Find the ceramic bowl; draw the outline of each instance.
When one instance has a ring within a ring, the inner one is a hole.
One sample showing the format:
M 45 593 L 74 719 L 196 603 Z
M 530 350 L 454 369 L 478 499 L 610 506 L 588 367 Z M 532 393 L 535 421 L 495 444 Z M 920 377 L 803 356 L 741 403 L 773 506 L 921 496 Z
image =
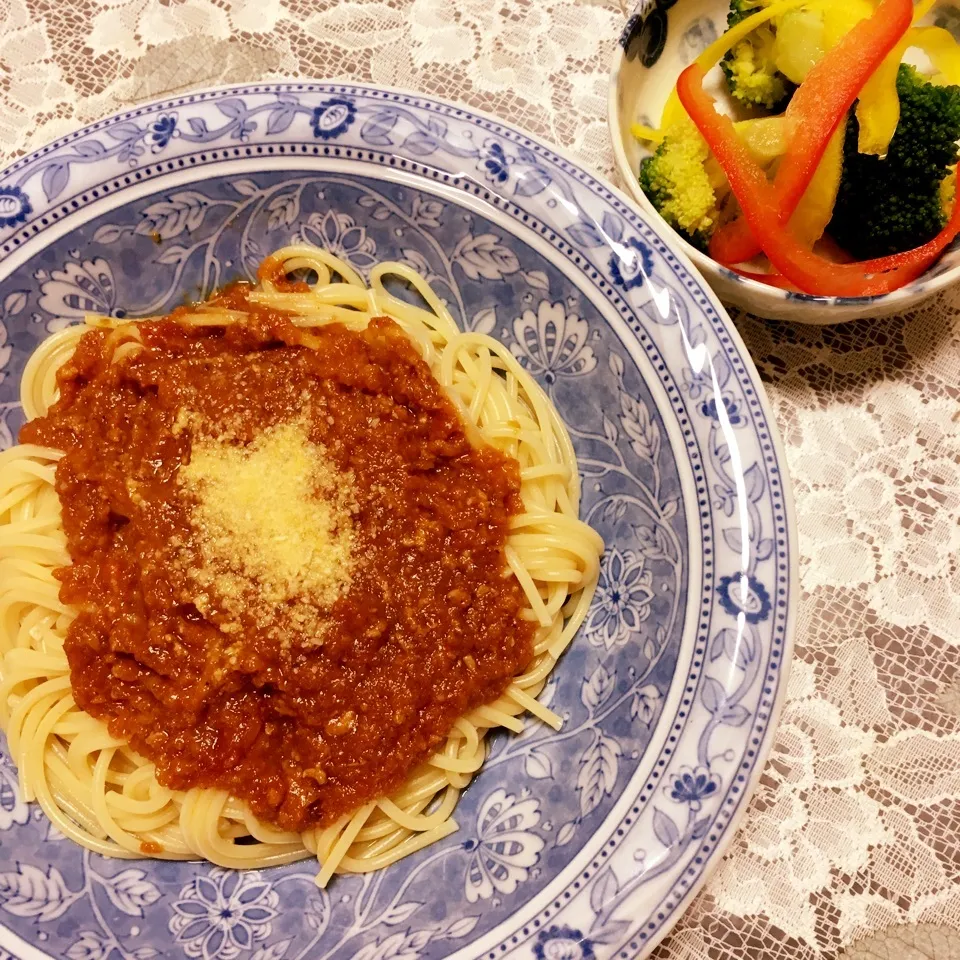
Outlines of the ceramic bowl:
M 681 71 L 725 29 L 728 4 L 725 0 L 641 0 L 628 20 L 616 51 L 609 89 L 608 116 L 618 179 L 623 188 L 652 216 L 659 217 L 638 183 L 640 161 L 650 152 L 630 135 L 630 124 L 637 122 L 658 126 L 663 107 Z M 745 278 L 724 267 L 674 234 L 675 239 L 725 304 L 767 318 L 823 325 L 906 312 L 960 279 L 960 242 L 955 241 L 942 258 L 917 280 L 888 295 L 858 298 L 824 297 L 789 292 Z M 932 14 L 929 21 L 960 35 L 960 9 L 942 4 Z

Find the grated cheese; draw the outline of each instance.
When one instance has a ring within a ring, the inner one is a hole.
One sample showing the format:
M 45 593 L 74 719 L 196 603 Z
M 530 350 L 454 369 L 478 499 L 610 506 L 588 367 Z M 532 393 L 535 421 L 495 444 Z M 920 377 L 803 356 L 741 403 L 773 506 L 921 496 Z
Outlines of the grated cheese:
M 197 590 L 192 600 L 204 616 L 227 614 L 220 631 L 229 636 L 240 632 L 245 616 L 289 647 L 291 631 L 309 644 L 321 643 L 325 617 L 333 603 L 349 588 L 353 563 L 355 498 L 352 474 L 339 472 L 323 447 L 310 441 L 305 423 L 292 422 L 265 429 L 246 446 L 230 434 L 214 437 L 194 436 L 190 461 L 179 470 L 178 482 L 193 502 L 190 520 L 198 556 L 184 559 Z M 227 646 L 228 663 L 235 664 L 240 645 Z

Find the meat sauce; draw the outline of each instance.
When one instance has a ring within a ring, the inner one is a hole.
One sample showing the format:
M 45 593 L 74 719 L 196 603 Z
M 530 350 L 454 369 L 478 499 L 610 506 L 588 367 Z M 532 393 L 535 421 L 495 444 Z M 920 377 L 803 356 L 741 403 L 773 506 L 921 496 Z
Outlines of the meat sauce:
M 290 831 L 328 825 L 363 803 L 394 791 L 445 738 L 458 716 L 496 699 L 531 660 L 534 625 L 522 617 L 523 589 L 506 571 L 504 551 L 510 517 L 519 509 L 519 464 L 489 447 L 472 445 L 460 415 L 414 347 L 393 320 L 378 318 L 360 333 L 337 324 L 304 332 L 282 315 L 247 303 L 248 287 L 238 285 L 217 298 L 223 307 L 248 311 L 249 320 L 226 327 L 191 327 L 171 318 L 139 325 L 144 350 L 112 363 L 107 331 L 88 331 L 58 376 L 61 397 L 47 415 L 24 425 L 19 440 L 62 449 L 55 480 L 72 564 L 58 571 L 61 599 L 78 611 L 65 641 L 75 701 L 155 765 L 159 782 L 173 789 L 220 787 L 245 801 L 258 818 Z M 240 634 L 227 632 L 215 600 L 201 611 L 182 550 L 196 541 L 189 496 L 176 479 L 191 458 L 192 432 L 182 426 L 184 410 L 210 435 L 222 431 L 240 444 L 253 442 L 264 430 L 297 420 L 354 487 L 354 562 L 348 588 L 329 607 L 322 641 L 288 621 L 282 638 L 246 619 Z

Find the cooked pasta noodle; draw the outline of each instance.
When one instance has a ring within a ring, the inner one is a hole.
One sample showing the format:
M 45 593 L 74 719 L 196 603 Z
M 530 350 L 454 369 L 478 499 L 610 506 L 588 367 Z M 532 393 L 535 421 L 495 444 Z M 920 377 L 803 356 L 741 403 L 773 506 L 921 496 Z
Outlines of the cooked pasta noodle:
M 505 561 L 523 589 L 536 630 L 533 661 L 496 702 L 477 708 L 454 723 L 443 746 L 414 772 L 400 790 L 360 807 L 331 826 L 293 834 L 257 820 L 244 804 L 220 789 L 170 790 L 158 782 L 154 766 L 109 732 L 106 724 L 77 708 L 63 641 L 75 612 L 61 602 L 54 570 L 70 563 L 54 479 L 61 451 L 23 444 L 0 453 L 0 719 L 27 800 L 36 800 L 59 831 L 76 842 L 103 855 L 133 858 L 149 854 L 168 859 L 203 858 L 227 868 L 267 867 L 314 855 L 321 865 L 317 882 L 324 886 L 334 873 L 360 873 L 380 869 L 456 831 L 454 812 L 459 794 L 484 763 L 486 733 L 500 727 L 520 732 L 524 712 L 557 729 L 561 719 L 536 700 L 556 662 L 583 621 L 596 585 L 602 541 L 579 517 L 578 469 L 568 433 L 548 396 L 503 345 L 483 334 L 460 331 L 440 298 L 420 275 L 401 263 L 387 262 L 373 268 L 368 286 L 351 267 L 325 251 L 292 245 L 269 259 L 283 273 L 312 271 L 317 275 L 308 292 L 291 292 L 265 278 L 250 295 L 250 301 L 287 312 L 300 329 L 336 323 L 362 330 L 375 315 L 392 317 L 412 340 L 476 437 L 519 461 L 523 511 L 511 518 Z M 52 335 L 32 355 L 23 374 L 22 403 L 29 420 L 43 415 L 57 398 L 57 371 L 71 356 L 85 328 L 108 327 L 113 362 L 122 362 L 142 349 L 137 323 L 90 315 L 85 323 Z M 200 304 L 178 320 L 191 325 L 230 325 L 244 314 Z M 387 280 L 406 282 L 427 306 L 413 305 L 388 291 Z

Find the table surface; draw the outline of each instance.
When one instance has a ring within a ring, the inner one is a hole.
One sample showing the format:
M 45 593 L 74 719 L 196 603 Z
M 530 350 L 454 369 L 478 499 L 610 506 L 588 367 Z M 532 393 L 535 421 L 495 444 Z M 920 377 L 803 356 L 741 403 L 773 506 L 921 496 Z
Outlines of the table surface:
M 852 956 L 905 960 L 960 956 L 960 512 L 960 291 L 906 316 L 827 329 L 735 318 L 765 382 L 787 448 L 799 518 L 802 596 L 788 701 L 771 759 L 732 850 L 656 956 L 740 960 L 744 955 L 799 960 Z M 115 110 L 192 87 L 290 77 L 367 81 L 417 90 L 482 108 L 568 149 L 589 168 L 610 177 L 613 166 L 606 125 L 607 72 L 629 4 L 605 0 L 73 0 L 0 0 L 0 164 Z

